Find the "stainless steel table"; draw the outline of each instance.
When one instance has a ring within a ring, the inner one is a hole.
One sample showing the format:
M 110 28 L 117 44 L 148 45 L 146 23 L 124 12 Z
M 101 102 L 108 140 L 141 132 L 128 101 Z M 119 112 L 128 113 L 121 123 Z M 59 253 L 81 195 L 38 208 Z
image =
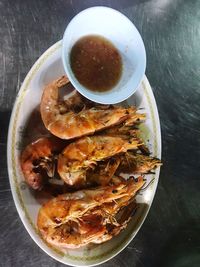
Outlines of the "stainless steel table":
M 15 208 L 10 189 L 8 178 L 6 162 L 6 144 L 8 124 L 15 97 L 26 74 L 39 56 L 50 46 L 62 37 L 65 27 L 73 16 L 83 9 L 97 5 L 105 5 L 118 9 L 133 21 L 143 37 L 147 53 L 147 69 L 146 73 L 153 88 L 159 110 L 162 132 L 162 143 L 163 147 L 162 158 L 164 165 L 161 171 L 160 180 L 155 198 L 149 214 L 143 226 L 135 238 L 123 252 L 102 266 L 126 266 L 147 267 L 164 266 L 175 267 L 200 266 L 200 143 L 200 0 L 194 0 L 106 0 L 102 1 L 92 0 L 0 0 L 0 130 L 0 149 L 1 153 L 0 168 L 0 267 L 65 266 L 48 257 L 32 240 L 21 223 Z

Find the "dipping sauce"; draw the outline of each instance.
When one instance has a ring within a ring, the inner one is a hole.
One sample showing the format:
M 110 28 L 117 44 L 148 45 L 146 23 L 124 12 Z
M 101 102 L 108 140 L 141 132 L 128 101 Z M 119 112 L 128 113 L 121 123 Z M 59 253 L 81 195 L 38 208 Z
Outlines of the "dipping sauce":
M 111 89 L 117 84 L 120 79 L 122 72 L 122 60 L 120 55 L 117 49 L 110 41 L 103 37 L 96 35 L 89 35 L 84 37 L 83 37 L 76 42 L 72 48 L 70 56 L 70 62 L 72 70 L 77 80 L 85 87 L 93 91 L 106 91 Z

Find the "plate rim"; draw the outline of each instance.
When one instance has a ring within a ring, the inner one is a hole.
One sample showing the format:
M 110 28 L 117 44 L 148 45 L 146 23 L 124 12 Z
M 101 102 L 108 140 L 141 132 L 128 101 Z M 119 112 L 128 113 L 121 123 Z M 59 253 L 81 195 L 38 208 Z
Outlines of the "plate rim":
M 19 90 L 13 107 L 12 112 L 10 119 L 8 132 L 7 143 L 7 163 L 9 178 L 10 185 L 12 194 L 17 211 L 20 218 L 25 228 L 31 237 L 39 247 L 51 257 L 60 262 L 66 264 L 73 266 L 93 266 L 101 264 L 109 260 L 117 255 L 131 242 L 138 232 L 143 224 L 147 216 L 153 202 L 159 179 L 160 168 L 158 168 L 156 174 L 158 178 L 154 182 L 154 188 L 152 193 L 152 197 L 149 203 L 149 206 L 143 209 L 138 221 L 135 225 L 139 225 L 134 233 L 132 228 L 129 234 L 133 235 L 129 238 L 124 238 L 122 244 L 120 244 L 120 249 L 118 246 L 113 248 L 112 251 L 106 253 L 108 256 L 101 254 L 96 257 L 101 258 L 101 255 L 105 258 L 94 263 L 89 264 L 88 260 L 85 262 L 77 264 L 63 260 L 57 256 L 57 255 L 65 254 L 45 243 L 43 239 L 44 245 L 37 240 L 36 236 L 33 235 L 32 230 L 34 230 L 35 234 L 39 234 L 38 230 L 30 218 L 27 218 L 28 212 L 27 212 L 23 202 L 17 181 L 13 178 L 14 174 L 13 165 L 13 154 L 9 151 L 13 151 L 16 149 L 13 147 L 15 143 L 13 139 L 16 135 L 16 127 L 17 119 L 16 112 L 19 112 L 20 108 L 20 104 L 28 89 L 28 85 L 33 77 L 37 72 L 46 59 L 54 53 L 60 48 L 62 44 L 62 40 L 60 40 L 46 50 L 37 60 L 33 65 L 27 74 Z M 145 90 L 146 90 L 148 101 L 151 101 L 147 104 L 152 108 L 152 114 L 157 118 L 154 118 L 156 127 L 157 126 L 155 138 L 155 145 L 157 142 L 157 153 L 160 159 L 161 157 L 161 137 L 160 122 L 158 113 L 157 106 L 154 95 L 148 80 L 145 75 L 142 83 Z M 53 252 L 57 254 L 56 256 L 46 248 L 44 244 L 48 246 Z M 71 261 L 70 257 L 68 260 Z M 157 133 L 159 135 L 156 137 Z

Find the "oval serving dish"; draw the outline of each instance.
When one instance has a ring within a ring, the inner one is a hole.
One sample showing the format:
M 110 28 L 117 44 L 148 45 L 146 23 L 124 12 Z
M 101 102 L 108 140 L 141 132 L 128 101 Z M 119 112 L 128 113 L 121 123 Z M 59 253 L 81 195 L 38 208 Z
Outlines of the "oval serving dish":
M 43 200 L 36 197 L 30 189 L 26 186 L 19 162 L 19 158 L 23 144 L 27 137 L 25 133 L 26 126 L 32 115 L 33 117 L 32 123 L 36 123 L 36 130 L 39 130 L 33 113 L 37 111 L 43 89 L 45 85 L 63 74 L 64 70 L 62 65 L 61 54 L 62 41 L 59 41 L 47 50 L 37 61 L 30 70 L 25 79 L 17 96 L 10 121 L 7 150 L 8 168 L 10 182 L 12 193 L 17 210 L 22 221 L 25 227 L 32 238 L 38 245 L 42 249 L 49 255 L 62 263 L 74 266 L 93 266 L 104 262 L 110 259 L 116 255 L 129 244 L 140 228 L 146 217 L 153 200 L 159 177 L 159 168 L 156 169 L 155 174 L 146 175 L 147 184 L 151 183 L 144 191 L 143 189 L 136 198 L 138 205 L 136 212 L 128 225 L 128 227 L 117 236 L 106 242 L 99 245 L 90 245 L 76 250 L 68 249 L 62 250 L 53 247 L 45 243 L 40 236 L 36 226 L 37 214 Z M 161 158 L 161 138 L 159 118 L 156 104 L 149 82 L 145 76 L 139 88 L 135 94 L 123 103 L 125 105 L 135 105 L 147 114 L 146 122 L 141 125 L 142 137 L 145 141 L 151 152 L 152 156 Z M 34 140 L 34 130 L 29 138 Z

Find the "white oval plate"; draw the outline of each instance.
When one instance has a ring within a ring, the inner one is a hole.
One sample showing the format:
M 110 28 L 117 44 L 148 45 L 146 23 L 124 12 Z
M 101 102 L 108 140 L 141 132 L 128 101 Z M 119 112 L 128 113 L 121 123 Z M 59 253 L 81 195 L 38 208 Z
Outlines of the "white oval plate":
M 30 235 L 37 244 L 41 248 L 49 255 L 62 263 L 74 266 L 93 266 L 104 262 L 110 259 L 119 253 L 134 237 L 140 228 L 145 219 L 153 200 L 159 177 L 159 167 L 155 172 L 155 174 L 147 175 L 147 183 L 151 184 L 137 196 L 138 208 L 135 214 L 125 230 L 111 240 L 99 245 L 91 245 L 75 250 L 70 249 L 60 250 L 50 246 L 42 240 L 37 230 L 36 223 L 38 211 L 41 205 L 38 200 L 29 189 L 24 182 L 23 175 L 21 171 L 19 161 L 22 140 L 27 137 L 23 135 L 23 130 L 34 109 L 38 106 L 44 85 L 50 82 L 64 73 L 61 60 L 61 48 L 62 42 L 59 41 L 47 50 L 37 61 L 30 70 L 25 79 L 17 96 L 15 104 L 13 109 L 9 127 L 7 153 L 8 167 L 9 176 L 11 188 L 15 204 L 20 217 L 25 227 Z M 140 87 L 134 95 L 122 104 L 136 105 L 139 108 L 143 108 L 143 112 L 147 113 L 147 121 L 140 127 L 143 133 L 143 137 L 146 141 L 152 155 L 159 158 L 161 157 L 161 139 L 160 126 L 156 103 L 149 83 L 145 76 Z

